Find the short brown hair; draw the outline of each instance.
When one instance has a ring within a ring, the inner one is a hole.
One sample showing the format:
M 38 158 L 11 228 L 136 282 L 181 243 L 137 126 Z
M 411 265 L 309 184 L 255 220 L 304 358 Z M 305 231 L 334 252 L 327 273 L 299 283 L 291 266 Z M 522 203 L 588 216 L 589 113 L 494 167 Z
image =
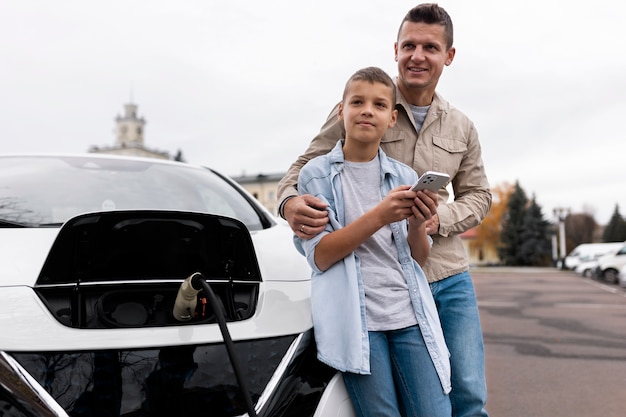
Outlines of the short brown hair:
M 405 22 L 435 24 L 443 25 L 446 38 L 446 45 L 449 50 L 453 44 L 453 24 L 451 18 L 445 10 L 436 3 L 424 3 L 415 7 L 408 12 L 402 21 L 398 33 L 398 38 Z
M 352 81 L 366 81 L 372 83 L 378 82 L 383 84 L 391 89 L 392 95 L 392 100 L 391 105 L 395 107 L 396 99 L 396 90 L 395 85 L 391 77 L 383 70 L 377 67 L 366 67 L 355 72 L 348 80 L 345 85 L 343 95 L 343 100 L 345 100 L 349 85 Z

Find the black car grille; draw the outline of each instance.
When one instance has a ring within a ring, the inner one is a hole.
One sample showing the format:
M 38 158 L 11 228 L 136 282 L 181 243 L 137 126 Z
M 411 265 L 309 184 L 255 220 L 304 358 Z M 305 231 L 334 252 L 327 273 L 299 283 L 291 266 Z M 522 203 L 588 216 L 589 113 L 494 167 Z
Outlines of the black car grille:
M 198 416 L 231 417 L 246 414 L 245 406 L 223 344 L 168 347 L 136 350 L 111 350 L 80 352 L 15 353 L 11 354 L 72 417 L 93 416 L 146 417 Z M 289 336 L 260 340 L 236 342 L 235 347 L 259 416 L 303 417 L 312 416 L 323 391 L 335 371 L 318 362 L 315 357 L 315 346 L 310 332 L 299 336 Z

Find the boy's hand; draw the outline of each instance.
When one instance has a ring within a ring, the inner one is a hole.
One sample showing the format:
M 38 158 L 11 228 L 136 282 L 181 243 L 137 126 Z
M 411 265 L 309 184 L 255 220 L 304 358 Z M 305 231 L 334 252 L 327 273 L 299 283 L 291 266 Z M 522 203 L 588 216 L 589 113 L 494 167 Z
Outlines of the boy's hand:
M 413 200 L 414 204 L 412 208 L 413 217 L 409 220 L 411 225 L 420 226 L 425 223 L 427 224 L 427 232 L 429 228 L 429 225 L 433 226 L 435 222 L 438 228 L 437 208 L 438 206 L 438 196 L 436 192 L 428 190 L 416 191 L 416 196 Z M 434 219 L 437 218 L 436 222 Z
M 414 215 L 415 200 L 417 199 L 417 193 L 413 191 L 410 191 L 410 186 L 400 186 L 391 190 L 374 209 L 376 213 L 380 228 L 384 225 L 403 220 L 408 218 Z

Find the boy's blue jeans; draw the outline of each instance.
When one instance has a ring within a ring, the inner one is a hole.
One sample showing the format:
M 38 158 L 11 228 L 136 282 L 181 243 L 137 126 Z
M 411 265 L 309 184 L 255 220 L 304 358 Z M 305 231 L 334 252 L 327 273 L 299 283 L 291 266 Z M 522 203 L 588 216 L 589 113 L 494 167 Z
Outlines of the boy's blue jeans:
M 451 413 L 450 397 L 444 393 L 436 371 L 423 340 L 418 325 L 403 329 L 381 332 L 369 332 L 371 375 L 362 375 L 350 373 L 343 373 L 344 382 L 352 400 L 357 416 L 362 417 L 368 416 L 395 417 L 402 416 L 449 417 Z
M 451 355 L 451 381 L 452 389 L 450 396 L 454 417 L 487 417 L 488 415 L 484 407 L 487 399 L 487 392 L 485 376 L 484 347 L 478 308 L 473 284 L 469 273 L 467 271 L 430 284 L 440 318 L 446 343 Z

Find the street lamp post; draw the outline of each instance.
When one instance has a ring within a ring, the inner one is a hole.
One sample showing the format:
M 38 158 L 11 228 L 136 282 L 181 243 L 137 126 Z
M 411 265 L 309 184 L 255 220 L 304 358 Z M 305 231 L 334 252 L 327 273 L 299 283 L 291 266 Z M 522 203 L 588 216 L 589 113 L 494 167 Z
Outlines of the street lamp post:
M 559 237 L 560 249 L 559 253 L 557 266 L 561 268 L 565 268 L 564 261 L 566 254 L 566 243 L 565 224 L 565 220 L 569 213 L 569 208 L 556 207 L 552 210 L 558 222 L 559 226 Z

